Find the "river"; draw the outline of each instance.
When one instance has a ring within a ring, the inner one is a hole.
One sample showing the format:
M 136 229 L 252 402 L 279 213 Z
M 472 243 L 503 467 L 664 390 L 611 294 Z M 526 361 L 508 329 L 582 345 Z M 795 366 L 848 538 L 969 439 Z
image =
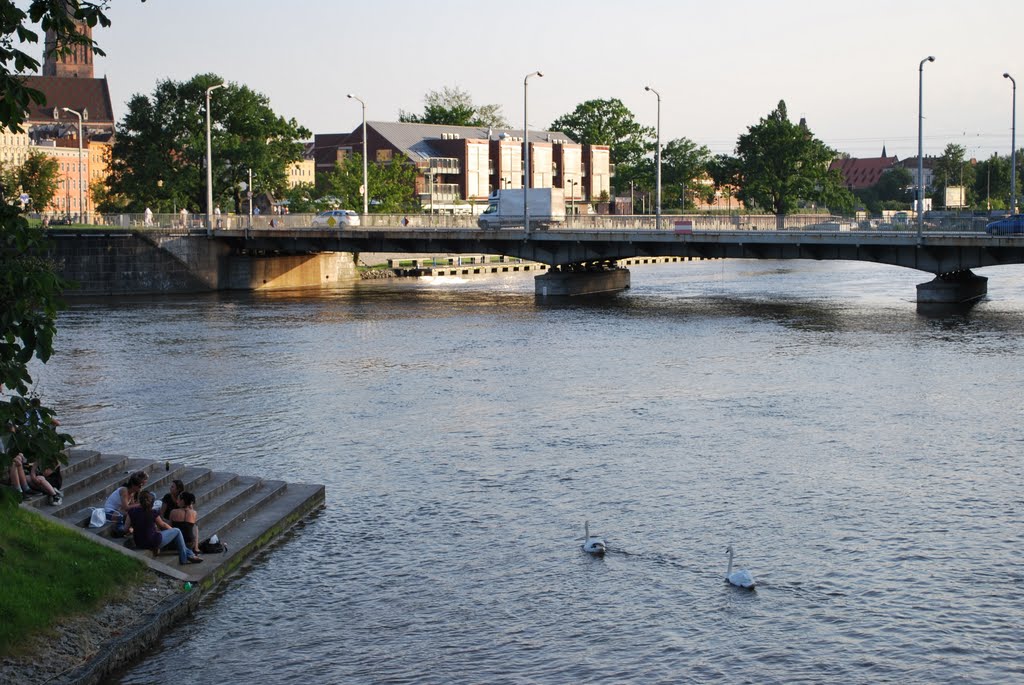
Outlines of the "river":
M 928 274 L 877 265 L 835 262 L 710 261 L 633 267 L 633 288 L 612 297 L 556 303 L 537 302 L 530 276 L 365 282 L 339 291 L 76 301 L 60 317 L 55 356 L 36 369 L 39 390 L 83 447 L 326 485 L 327 506 L 267 550 L 178 627 L 119 683 L 705 683 L 1007 682 L 1024 680 L 1020 553 L 1024 543 L 1024 416 L 1024 268 L 988 268 L 990 296 L 970 310 L 919 314 L 913 290 Z M 754 593 L 724 583 L 728 544 L 759 583 Z M 580 551 L 584 520 L 605 537 L 611 551 L 601 560 Z

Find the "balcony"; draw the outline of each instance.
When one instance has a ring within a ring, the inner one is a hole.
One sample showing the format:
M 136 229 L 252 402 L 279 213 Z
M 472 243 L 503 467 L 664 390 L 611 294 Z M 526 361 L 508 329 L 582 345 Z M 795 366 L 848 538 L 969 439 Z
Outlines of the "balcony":
M 441 183 L 429 186 L 426 192 L 420 193 L 421 202 L 431 203 L 448 202 L 456 201 L 461 199 L 458 184 Z
M 448 158 L 432 157 L 427 160 L 427 167 L 423 172 L 431 175 L 442 174 L 460 174 L 460 163 L 458 158 Z

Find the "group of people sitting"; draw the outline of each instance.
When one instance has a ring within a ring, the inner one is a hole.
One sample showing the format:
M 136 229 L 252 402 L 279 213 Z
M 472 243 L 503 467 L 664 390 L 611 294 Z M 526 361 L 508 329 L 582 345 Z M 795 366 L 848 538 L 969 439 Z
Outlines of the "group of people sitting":
M 131 474 L 128 480 L 109 495 L 104 505 L 106 519 L 114 524 L 114 535 L 118 537 L 131 535 L 137 549 L 147 549 L 157 556 L 161 550 L 170 549 L 177 551 L 180 565 L 201 563 L 195 496 L 186 491 L 182 480 L 173 480 L 168 493 L 157 503 L 153 493 L 144 489 L 148 481 L 148 474 L 143 470 Z
M 36 462 L 28 462 L 22 453 L 17 453 L 13 458 L 7 474 L 7 480 L 9 485 L 20 492 L 24 501 L 38 495 L 46 495 L 50 504 L 54 506 L 60 506 L 63 502 L 63 493 L 61 489 L 63 478 L 59 465 L 53 468 L 38 469 Z

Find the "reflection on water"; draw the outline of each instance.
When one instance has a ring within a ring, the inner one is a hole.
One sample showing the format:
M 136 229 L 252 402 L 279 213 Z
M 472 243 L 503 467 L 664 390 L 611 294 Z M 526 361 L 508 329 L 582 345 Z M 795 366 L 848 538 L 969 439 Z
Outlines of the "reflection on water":
M 1024 541 L 1021 388 L 1024 270 L 991 270 L 991 296 L 971 309 L 942 316 L 920 314 L 912 301 L 920 273 L 863 264 L 717 261 L 634 268 L 631 290 L 609 297 L 548 303 L 534 298 L 532 278 L 519 276 L 457 283 L 374 282 L 326 293 L 243 294 L 78 303 L 62 315 L 55 359 L 37 372 L 42 391 L 80 442 L 106 450 L 327 485 L 328 506 L 289 535 L 167 637 L 156 652 L 122 678 L 123 683 L 170 683 L 191 672 L 210 682 L 489 683 L 638 682 L 1002 682 L 1020 679 L 1019 630 L 1024 614 L 1011 592 L 1021 573 L 993 566 L 991 559 L 1012 559 Z M 755 594 L 734 589 L 723 581 L 729 543 L 760 582 Z M 595 560 L 579 550 L 583 521 L 589 519 L 614 552 Z

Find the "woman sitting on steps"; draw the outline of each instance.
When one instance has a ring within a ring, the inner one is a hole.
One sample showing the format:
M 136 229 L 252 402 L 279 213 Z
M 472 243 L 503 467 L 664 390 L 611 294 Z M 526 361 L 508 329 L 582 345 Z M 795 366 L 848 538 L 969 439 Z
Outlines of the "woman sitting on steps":
M 195 554 L 199 554 L 199 540 L 197 520 L 198 516 L 194 506 L 196 497 L 191 493 L 183 490 L 178 497 L 179 507 L 174 509 L 170 512 L 169 519 L 172 526 L 181 530 L 187 547 L 191 549 Z
M 155 558 L 161 549 L 173 545 L 178 553 L 180 564 L 199 563 L 203 560 L 186 546 L 181 530 L 173 527 L 164 521 L 153 508 L 154 500 L 152 493 L 144 491 L 139 494 L 139 504 L 129 510 L 128 514 L 133 531 L 133 535 L 137 549 L 147 549 L 153 552 Z

